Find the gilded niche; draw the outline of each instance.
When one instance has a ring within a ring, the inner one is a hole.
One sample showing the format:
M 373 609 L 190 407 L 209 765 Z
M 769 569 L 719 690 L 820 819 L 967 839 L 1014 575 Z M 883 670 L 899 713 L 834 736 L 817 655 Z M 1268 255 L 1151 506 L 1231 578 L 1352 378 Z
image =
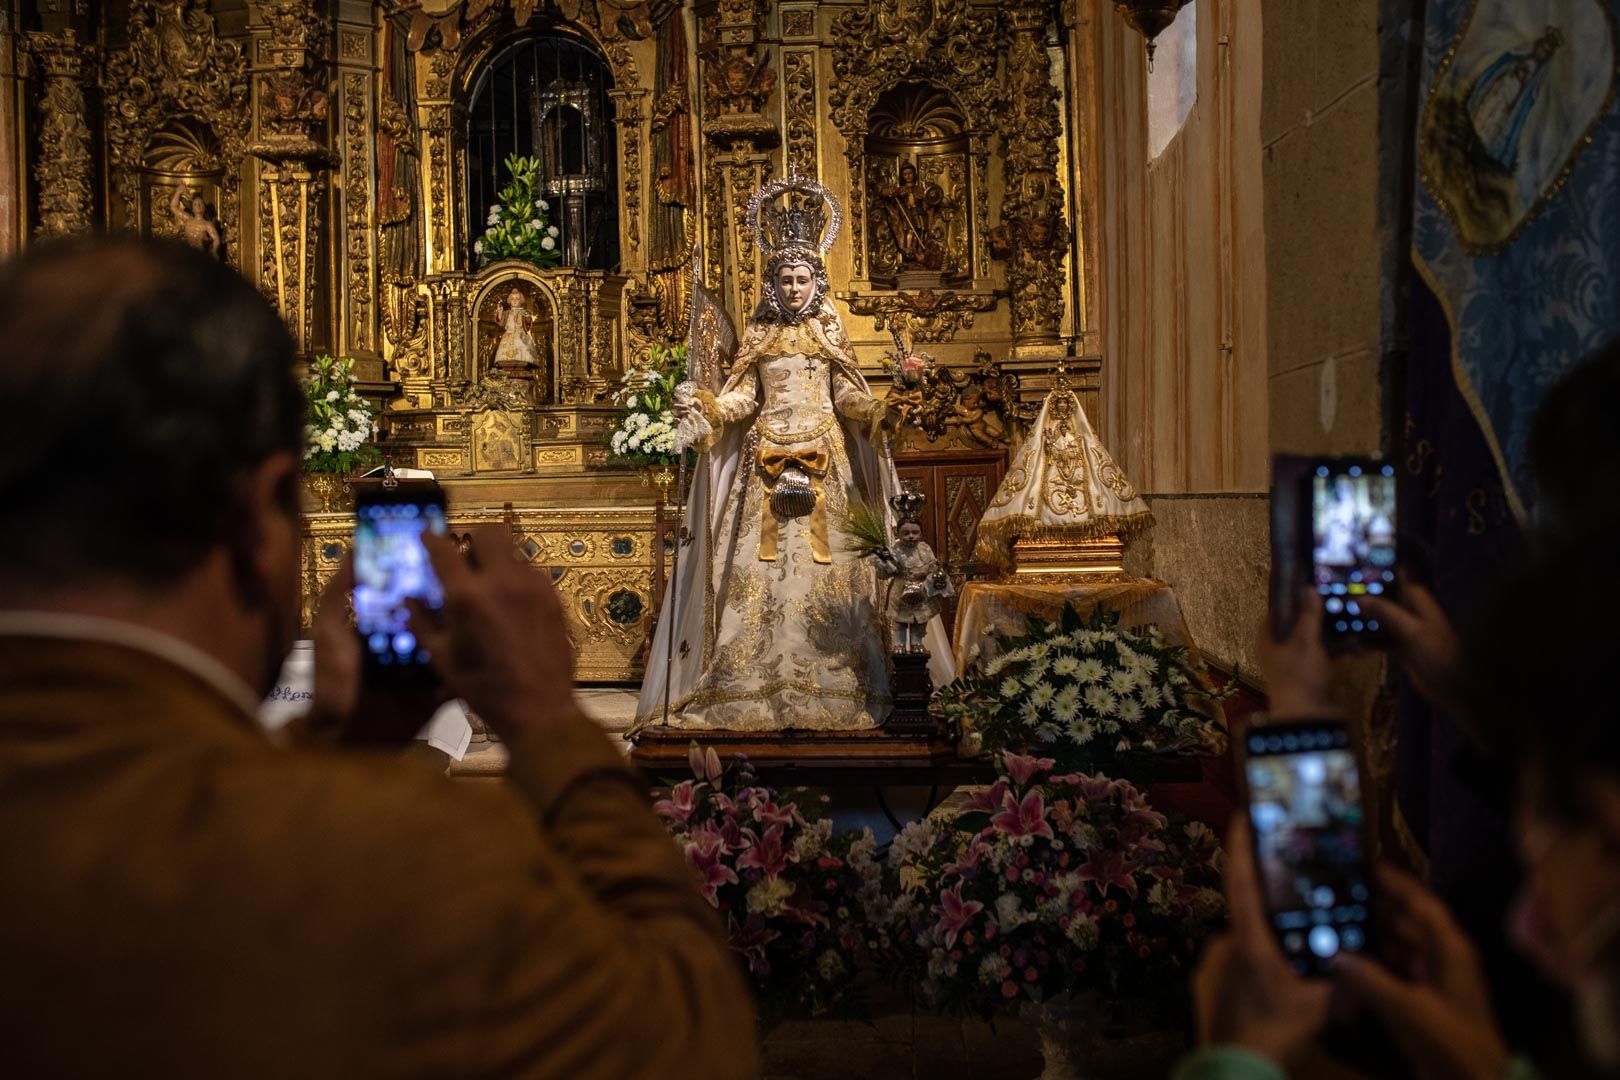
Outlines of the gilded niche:
M 971 276 L 969 249 L 972 198 L 969 160 L 970 144 L 963 115 L 948 92 L 927 82 L 898 84 L 880 96 L 869 118 L 866 138 L 867 194 L 867 246 L 871 280 L 877 283 L 909 285 L 950 283 Z

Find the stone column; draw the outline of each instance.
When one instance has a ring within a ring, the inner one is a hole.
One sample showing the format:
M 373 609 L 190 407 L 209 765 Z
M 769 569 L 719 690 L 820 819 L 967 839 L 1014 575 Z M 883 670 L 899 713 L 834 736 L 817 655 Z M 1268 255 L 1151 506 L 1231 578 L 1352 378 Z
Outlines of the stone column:
M 27 42 L 42 81 L 38 105 L 40 118 L 38 148 L 33 169 L 39 192 L 39 211 L 35 229 L 36 236 L 46 237 L 90 230 L 94 205 L 93 167 L 83 81 L 90 50 L 80 44 L 73 29 L 52 33 L 29 33 Z
M 1010 38 L 1007 56 L 1008 95 L 1005 126 L 1004 189 L 1001 224 L 991 236 L 994 253 L 1007 259 L 1015 355 L 1029 357 L 1062 356 L 1060 330 L 1063 311 L 1064 257 L 1067 241 L 1062 180 L 1057 173 L 1062 128 L 1045 40 L 1051 10 L 1042 0 L 1009 0 L 1005 11 Z

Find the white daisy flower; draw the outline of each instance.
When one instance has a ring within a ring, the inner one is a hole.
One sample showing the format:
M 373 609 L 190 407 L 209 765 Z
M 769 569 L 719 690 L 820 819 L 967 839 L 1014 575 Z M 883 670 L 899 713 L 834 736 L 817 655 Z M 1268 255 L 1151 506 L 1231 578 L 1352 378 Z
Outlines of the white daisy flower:
M 1106 672 L 1101 662 L 1095 659 L 1089 658 L 1079 662 L 1074 676 L 1080 683 L 1094 683 L 1104 678 Z
M 1030 691 L 1030 701 L 1038 707 L 1044 708 L 1053 701 L 1055 694 L 1054 688 L 1048 683 L 1040 682 Z
M 1080 661 L 1074 656 L 1064 655 L 1053 660 L 1051 667 L 1053 674 L 1060 676 L 1073 676 L 1079 667 Z

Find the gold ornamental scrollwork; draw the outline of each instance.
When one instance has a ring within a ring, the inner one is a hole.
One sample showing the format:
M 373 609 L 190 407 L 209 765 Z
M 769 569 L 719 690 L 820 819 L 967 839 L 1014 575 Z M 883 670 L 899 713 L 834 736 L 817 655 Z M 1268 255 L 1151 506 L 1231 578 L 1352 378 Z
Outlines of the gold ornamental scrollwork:
M 205 164 L 219 176 L 218 226 L 227 260 L 240 261 L 238 239 L 241 210 L 240 175 L 251 123 L 249 65 L 237 42 L 219 40 L 213 19 L 199 0 L 133 0 L 124 31 L 128 46 L 109 52 L 102 74 L 107 153 L 112 193 L 114 227 L 137 229 L 153 219 L 141 207 L 142 179 L 149 151 L 161 132 L 169 131 L 201 147 L 218 144 L 218 159 Z
M 53 236 L 89 230 L 93 200 L 90 130 L 87 124 L 83 81 L 86 62 L 93 58 L 93 52 L 80 44 L 72 29 L 58 34 L 30 33 L 27 42 L 43 83 L 39 104 L 39 158 L 33 171 L 39 187 L 39 236 Z
M 1005 371 L 982 351 L 976 355 L 976 368 L 967 370 L 938 366 L 931 368 L 919 384 L 908 388 L 895 384 L 885 398 L 886 403 L 900 410 L 902 428 L 917 429 L 934 442 L 992 449 L 1009 449 L 1020 440 L 1039 410 L 1035 404 L 1021 402 L 1019 376 Z
M 925 288 L 913 293 L 846 293 L 839 296 L 848 303 L 851 313 L 873 318 L 876 330 L 909 327 L 918 343 L 942 343 L 951 341 L 960 330 L 973 328 L 976 314 L 993 311 L 999 303 L 999 294 L 993 291 L 963 292 Z

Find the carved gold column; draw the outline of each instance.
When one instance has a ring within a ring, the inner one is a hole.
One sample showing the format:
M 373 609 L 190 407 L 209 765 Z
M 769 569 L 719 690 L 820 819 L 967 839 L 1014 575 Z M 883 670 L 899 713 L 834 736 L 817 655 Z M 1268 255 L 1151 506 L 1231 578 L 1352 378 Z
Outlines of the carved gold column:
M 458 224 L 454 219 L 452 160 L 454 145 L 452 129 L 454 111 L 451 82 L 458 58 L 457 50 L 442 42 L 428 57 L 428 74 L 422 85 L 418 120 L 425 146 L 425 154 L 422 162 L 424 189 L 428 193 L 427 212 L 428 271 L 430 275 L 456 270 Z
M 1064 257 L 1067 242 L 1063 182 L 1058 173 L 1062 128 L 1045 40 L 1051 8 L 1044 0 L 1009 0 L 1005 9 L 1010 37 L 1007 55 L 1008 82 L 1002 223 L 992 235 L 993 251 L 1007 259 L 1015 356 L 1062 356 L 1060 332 L 1063 311 Z
M 266 0 L 250 9 L 262 24 L 255 29 L 252 55 L 255 138 L 249 152 L 259 160 L 259 282 L 277 306 L 303 353 L 325 344 L 323 333 L 318 341 L 314 321 L 327 190 L 327 172 L 337 159 L 324 143 L 331 102 L 326 90 L 326 40 L 324 21 L 311 0 Z
M 38 105 L 40 118 L 38 151 L 33 170 L 39 194 L 39 212 L 35 235 L 50 236 L 84 231 L 91 227 L 93 207 L 93 166 L 83 81 L 90 50 L 80 44 L 74 31 L 69 29 L 56 33 L 30 33 L 28 46 L 40 73 L 42 86 Z
M 756 0 L 720 0 L 714 13 L 702 22 L 705 40 L 699 54 L 705 59 L 702 130 L 713 151 L 704 171 L 706 196 L 715 215 L 709 220 L 711 263 L 708 272 L 712 282 L 717 268 L 712 263 L 713 254 L 721 253 L 731 309 L 744 315 L 752 311 L 758 295 L 759 256 L 746 222 L 746 207 L 754 191 L 772 175 L 770 151 L 781 142 L 779 129 L 764 109 L 777 83 L 769 51 L 760 44 L 769 10 Z M 718 228 L 722 237 L 711 235 Z
M 16 253 L 22 247 L 26 225 L 26 173 L 27 151 L 25 138 L 26 96 L 24 80 L 24 40 L 18 29 L 16 12 L 8 0 L 0 0 L 0 257 Z
M 369 5 L 340 6 L 337 38 L 338 144 L 341 148 L 339 199 L 341 207 L 342 241 L 334 291 L 338 313 L 337 346 L 344 356 L 379 355 L 377 288 L 377 226 L 374 215 L 377 202 L 374 187 L 376 172 L 374 35 Z

